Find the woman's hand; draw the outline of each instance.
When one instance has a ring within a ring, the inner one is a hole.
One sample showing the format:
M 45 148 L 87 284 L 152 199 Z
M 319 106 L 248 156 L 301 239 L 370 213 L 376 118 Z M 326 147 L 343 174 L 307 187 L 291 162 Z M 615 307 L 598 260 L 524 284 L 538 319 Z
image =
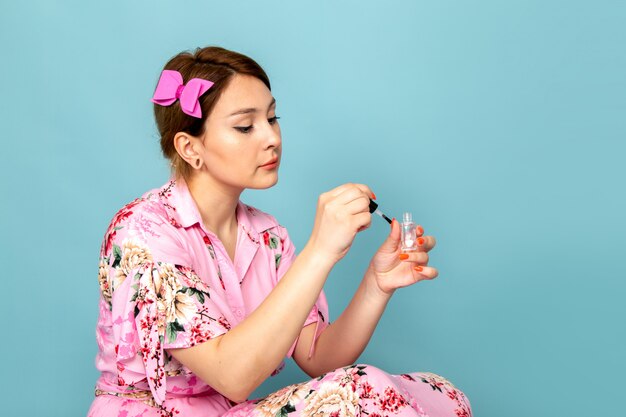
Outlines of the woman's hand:
M 398 288 L 405 287 L 422 280 L 435 278 L 438 274 L 437 269 L 427 266 L 429 258 L 428 253 L 436 244 L 435 238 L 431 236 L 423 236 L 424 231 L 419 225 L 416 230 L 418 238 L 418 251 L 401 253 L 401 235 L 400 224 L 394 219 L 391 226 L 391 232 L 387 239 L 381 246 L 370 262 L 370 269 L 379 290 L 389 296 Z
M 357 233 L 369 227 L 371 222 L 371 215 L 369 211 L 370 197 L 374 196 L 369 187 L 361 184 L 350 184 L 342 185 L 321 195 L 318 200 L 315 222 L 312 233 L 307 246 L 311 246 L 316 253 L 320 254 L 333 262 L 339 261 L 348 251 Z

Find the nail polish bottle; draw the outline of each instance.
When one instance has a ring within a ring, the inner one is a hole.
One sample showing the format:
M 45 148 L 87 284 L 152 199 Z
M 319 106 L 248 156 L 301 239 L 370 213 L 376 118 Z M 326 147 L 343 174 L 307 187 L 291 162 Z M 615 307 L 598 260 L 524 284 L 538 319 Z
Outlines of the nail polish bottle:
M 403 252 L 413 251 L 417 250 L 417 242 L 416 225 L 412 219 L 412 214 L 406 211 L 403 215 L 403 220 L 401 224 L 401 248 Z

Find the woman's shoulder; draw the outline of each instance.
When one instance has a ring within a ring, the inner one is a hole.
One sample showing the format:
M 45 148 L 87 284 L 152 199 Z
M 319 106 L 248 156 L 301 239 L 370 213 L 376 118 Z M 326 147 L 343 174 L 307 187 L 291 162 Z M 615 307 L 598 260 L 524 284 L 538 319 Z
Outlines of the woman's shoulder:
M 123 235 L 127 235 L 130 231 L 134 235 L 142 236 L 157 235 L 157 229 L 161 230 L 165 228 L 177 227 L 177 221 L 173 214 L 176 210 L 173 206 L 168 203 L 168 192 L 171 186 L 171 183 L 159 188 L 153 189 L 145 193 L 140 197 L 126 204 L 115 213 L 110 222 L 104 237 L 103 245 L 102 249 L 104 253 L 109 253 L 114 239 L 119 239 Z
M 126 204 L 116 212 L 111 221 L 111 226 L 117 227 L 122 223 L 142 217 L 158 218 L 170 223 L 174 223 L 170 219 L 176 210 L 172 205 L 168 204 L 168 186 L 149 190 L 139 197 Z

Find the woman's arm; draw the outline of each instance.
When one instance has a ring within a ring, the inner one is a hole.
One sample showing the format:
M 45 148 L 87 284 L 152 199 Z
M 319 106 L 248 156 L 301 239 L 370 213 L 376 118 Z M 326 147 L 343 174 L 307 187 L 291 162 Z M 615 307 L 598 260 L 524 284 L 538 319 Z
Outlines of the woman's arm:
M 407 255 L 405 259 L 400 260 L 400 229 L 398 223 L 394 221 L 388 238 L 374 256 L 357 291 L 348 306 L 338 318 L 321 333 L 316 343 L 314 356 L 308 357 L 308 346 L 313 343 L 314 325 L 304 328 L 299 340 L 305 342 L 297 344 L 293 357 L 300 367 L 312 378 L 332 370 L 354 363 L 366 347 L 395 289 L 409 285 L 424 279 L 431 279 L 437 277 L 437 269 L 425 266 L 428 262 L 428 252 L 435 246 L 435 239 L 429 236 L 424 236 L 419 251 Z
M 233 401 L 241 402 L 269 376 L 280 363 L 298 335 L 318 295 L 333 264 L 318 256 L 309 248 L 305 248 L 296 259 L 289 270 L 260 306 L 248 317 L 225 334 L 190 348 L 168 350 L 172 355 L 209 385 Z
M 278 366 L 302 330 L 302 326 L 323 287 L 328 274 L 336 262 L 347 253 L 356 233 L 369 225 L 371 218 L 369 211 L 369 197 L 372 193 L 364 186 L 346 184 L 320 196 L 314 229 L 309 242 L 273 290 L 254 312 L 238 325 L 223 335 L 189 348 L 168 350 L 174 357 L 209 385 L 230 399 L 237 402 L 244 401 Z
M 315 329 L 315 325 L 309 325 L 303 329 L 293 354 L 293 358 L 303 371 L 312 377 L 317 377 L 326 372 L 354 363 L 366 347 L 392 294 L 382 294 L 371 285 L 371 273 L 369 269 L 351 301 L 342 314 L 321 333 L 316 342 L 314 354 L 309 358 L 309 346 L 313 341 Z

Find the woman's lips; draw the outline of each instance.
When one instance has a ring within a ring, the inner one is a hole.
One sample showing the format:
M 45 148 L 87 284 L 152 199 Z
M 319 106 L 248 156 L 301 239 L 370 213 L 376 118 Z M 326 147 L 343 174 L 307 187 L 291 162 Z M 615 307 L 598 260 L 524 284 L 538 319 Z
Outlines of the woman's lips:
M 278 159 L 277 158 L 273 159 L 265 164 L 260 166 L 261 168 L 268 169 L 273 169 L 277 167 L 278 165 Z

